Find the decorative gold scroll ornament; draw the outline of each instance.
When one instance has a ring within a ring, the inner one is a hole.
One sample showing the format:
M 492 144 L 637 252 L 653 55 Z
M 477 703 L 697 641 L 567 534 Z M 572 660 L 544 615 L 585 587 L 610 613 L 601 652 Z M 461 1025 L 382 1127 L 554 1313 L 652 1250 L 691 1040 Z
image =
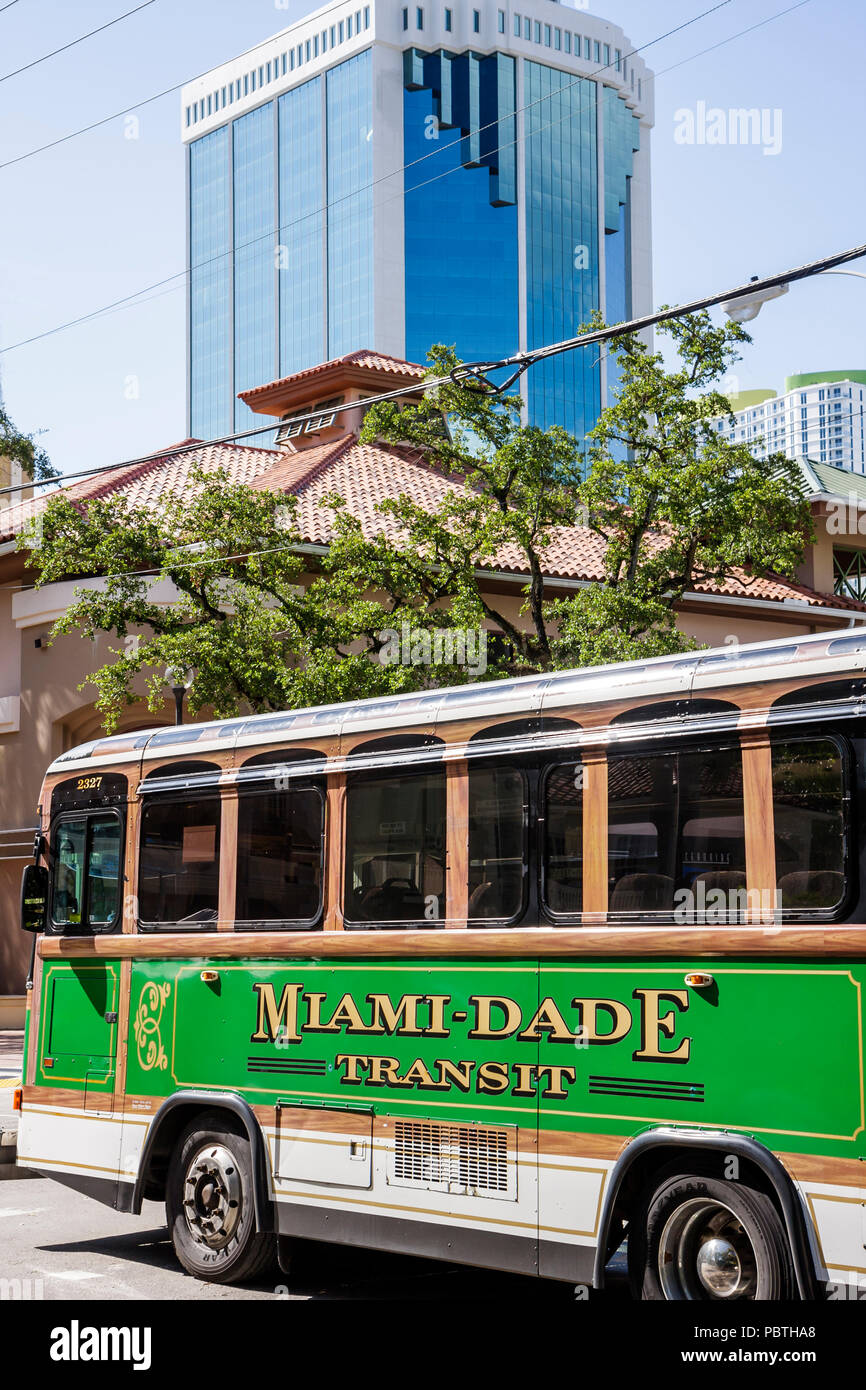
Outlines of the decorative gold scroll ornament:
M 170 983 L 158 984 L 150 980 L 142 989 L 134 1021 L 134 1032 L 137 1044 L 138 1061 L 142 1070 L 148 1071 L 154 1069 L 163 1070 L 167 1069 L 168 1059 L 161 1039 L 160 1026 L 163 1012 L 171 990 Z

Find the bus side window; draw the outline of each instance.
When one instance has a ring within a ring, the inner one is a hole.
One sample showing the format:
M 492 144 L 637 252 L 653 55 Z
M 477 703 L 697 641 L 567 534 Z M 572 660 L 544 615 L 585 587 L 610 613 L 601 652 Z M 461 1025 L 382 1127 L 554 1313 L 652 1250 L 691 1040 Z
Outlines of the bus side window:
M 91 813 L 76 817 L 63 817 L 56 826 L 54 841 L 51 921 L 54 928 L 104 931 L 112 929 L 119 920 L 123 827 L 120 818 L 113 814 L 98 815 Z
M 121 822 L 116 818 L 104 819 L 93 817 L 90 820 L 87 865 L 87 925 L 93 928 L 106 927 L 116 920 L 118 912 L 118 890 L 120 878 L 123 843 Z
M 747 920 L 747 890 L 742 761 L 741 747 L 732 745 L 708 751 L 683 751 L 677 756 L 681 803 L 678 838 L 677 888 L 675 894 L 675 921 L 715 924 L 735 923 Z
M 620 918 L 659 912 L 671 913 L 674 906 L 679 785 L 674 754 L 625 755 L 615 754 L 608 758 L 608 845 L 609 915 Z
M 844 765 L 839 747 L 827 738 L 774 742 L 772 750 L 773 801 L 777 904 L 782 912 L 806 913 L 815 909 L 830 911 L 843 901 L 846 887 Z
M 526 778 L 522 772 L 506 767 L 487 768 L 469 765 L 468 883 L 468 921 L 510 922 L 521 916 L 525 903 L 524 896 L 526 853 Z
M 580 762 L 549 767 L 544 782 L 543 899 L 550 912 L 557 915 L 568 916 L 580 914 L 583 907 L 583 766 Z
M 218 795 L 208 794 L 194 799 L 159 797 L 147 802 L 143 808 L 139 868 L 139 890 L 140 920 L 143 925 L 202 927 L 218 918 L 219 890 L 220 801 Z
M 54 872 L 51 918 L 55 926 L 81 925 L 84 898 L 87 827 L 86 817 L 64 820 L 58 824 L 55 837 Z
M 613 919 L 662 914 L 684 924 L 700 922 L 719 923 L 744 920 L 747 908 L 744 821 L 741 750 L 735 746 L 657 753 L 612 755 L 608 762 L 609 812 L 608 839 L 609 913 Z
M 316 788 L 298 787 L 283 791 L 242 792 L 239 803 L 236 918 L 245 928 L 260 923 L 309 926 L 319 918 L 322 900 L 322 851 L 324 827 L 324 799 Z
M 346 844 L 344 913 L 347 924 L 370 928 L 409 925 L 434 927 L 443 923 L 445 912 L 446 778 L 444 768 L 416 773 L 407 770 L 397 777 L 376 773 L 352 775 L 346 793 Z

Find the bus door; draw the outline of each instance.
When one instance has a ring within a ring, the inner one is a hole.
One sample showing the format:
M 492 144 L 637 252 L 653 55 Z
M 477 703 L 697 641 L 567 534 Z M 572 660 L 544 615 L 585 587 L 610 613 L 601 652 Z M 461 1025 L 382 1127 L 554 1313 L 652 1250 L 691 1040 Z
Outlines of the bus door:
M 43 974 L 43 1007 L 37 1068 L 42 1084 L 78 1092 L 83 1110 L 113 1112 L 117 1045 L 120 965 L 118 961 L 74 958 L 65 961 L 47 960 Z M 119 926 L 121 906 L 121 868 L 123 856 L 123 821 L 118 808 L 63 810 L 52 826 L 49 931 L 69 937 L 91 936 Z

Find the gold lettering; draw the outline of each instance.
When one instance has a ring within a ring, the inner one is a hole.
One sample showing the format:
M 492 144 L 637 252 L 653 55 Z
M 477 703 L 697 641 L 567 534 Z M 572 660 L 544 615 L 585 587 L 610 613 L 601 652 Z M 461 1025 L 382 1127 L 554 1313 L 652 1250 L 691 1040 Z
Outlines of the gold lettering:
M 568 1027 L 557 1006 L 550 997 L 544 999 L 527 1027 L 519 1035 L 520 1040 L 530 1040 L 539 1039 L 543 1031 L 548 1032 L 551 1041 L 572 1042 L 575 1036 Z
M 340 1031 L 344 1026 L 348 1031 L 359 1032 L 370 1031 L 363 1021 L 356 1005 L 351 995 L 346 993 L 341 998 L 328 1024 L 322 1026 L 322 1031 Z
M 482 1063 L 479 1068 L 476 1087 L 479 1092 L 500 1093 L 507 1089 L 509 1083 L 507 1066 L 499 1062 L 492 1061 Z
M 469 1031 L 469 1037 L 497 1038 L 510 1035 L 518 1029 L 522 1020 L 521 1008 L 513 1001 L 505 997 L 480 995 L 482 996 L 470 996 L 469 1003 L 475 1006 L 476 1016 L 475 1027 Z M 493 1027 L 492 1014 L 493 1009 L 500 1010 L 504 1016 L 504 1022 L 498 1027 Z
M 691 1038 L 685 1038 L 675 1049 L 664 1051 L 660 1048 L 661 1035 L 671 1039 L 676 1033 L 676 1014 L 673 1007 L 662 1015 L 659 1010 L 662 1000 L 675 1006 L 683 1013 L 689 1008 L 689 997 L 687 990 L 638 988 L 633 991 L 633 996 L 641 1001 L 641 1048 L 633 1053 L 633 1060 L 648 1060 L 686 1063 L 689 1059 Z
M 587 998 L 574 998 L 571 1005 L 578 1009 L 580 1017 L 580 1035 L 583 1041 L 590 1043 L 609 1044 L 619 1041 L 628 1034 L 632 1025 L 632 1015 L 628 1006 L 619 1001 L 607 999 Z M 599 1014 L 603 1010 L 614 1022 L 611 1030 L 603 1033 L 598 1030 Z
M 370 1070 L 370 1083 L 374 1085 L 386 1085 L 393 1086 L 410 1085 L 413 1083 L 402 1080 L 399 1076 L 399 1060 L 392 1057 L 380 1057 L 374 1056 L 369 1058 Z
M 405 1085 L 409 1084 L 436 1088 L 437 1084 L 423 1061 L 418 1057 L 409 1068 L 399 1083 Z
M 436 1063 L 439 1073 L 439 1088 L 450 1088 L 452 1084 L 457 1086 L 461 1091 L 468 1092 L 471 1084 L 471 1075 L 475 1065 L 475 1061 L 462 1061 L 454 1063 L 446 1059 L 437 1059 Z
M 538 1076 L 540 1081 L 547 1072 L 550 1078 L 550 1085 L 540 1093 L 544 1096 L 565 1097 L 567 1093 L 562 1083 L 562 1077 L 573 1083 L 576 1079 L 576 1070 L 575 1066 L 543 1064 L 538 1067 Z
M 425 1031 L 418 1026 L 418 1007 L 424 996 L 419 994 L 402 995 L 395 1007 L 389 996 L 384 994 L 370 994 L 365 997 L 372 1007 L 372 1020 L 369 1031 L 376 1032 L 415 1034 Z
M 535 1065 L 518 1063 L 513 1066 L 513 1071 L 517 1074 L 518 1082 L 511 1092 L 516 1096 L 534 1096 L 537 1090 L 533 1082 L 533 1075 L 536 1071 Z
M 284 1036 L 291 1042 L 300 1042 L 300 1035 L 298 1031 L 298 1001 L 304 987 L 300 984 L 288 984 L 284 986 L 278 1007 L 273 984 L 267 983 L 253 983 L 253 989 L 257 994 L 257 1027 L 250 1040 L 254 1042 L 263 1042 L 274 1041 L 282 1027 Z
M 327 1025 L 323 1024 L 321 1015 L 323 1005 L 327 996 L 323 993 L 310 993 L 306 995 L 308 1015 L 305 1027 L 306 1031 L 327 1031 Z
M 360 1085 L 363 1079 L 358 1075 L 358 1068 L 362 1066 L 366 1069 L 369 1065 L 369 1057 L 349 1054 L 339 1054 L 335 1060 L 335 1064 L 338 1068 L 342 1065 L 346 1065 L 346 1075 L 341 1080 L 341 1084 L 351 1084 Z
M 446 995 L 433 994 L 426 996 L 430 1004 L 430 1024 L 424 1031 L 429 1036 L 440 1036 L 445 1037 L 449 1036 L 449 1029 L 445 1026 L 444 1013 L 445 1006 L 450 1002 L 451 996 Z

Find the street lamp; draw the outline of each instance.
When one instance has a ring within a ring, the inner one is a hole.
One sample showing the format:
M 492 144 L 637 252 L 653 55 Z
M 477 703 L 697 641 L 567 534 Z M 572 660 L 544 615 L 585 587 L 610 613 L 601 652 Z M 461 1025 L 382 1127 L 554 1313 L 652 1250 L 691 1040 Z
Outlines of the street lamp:
M 721 307 L 729 319 L 740 324 L 752 321 L 756 317 L 764 304 L 787 293 L 790 287 L 786 282 L 780 285 L 759 291 L 752 295 L 742 295 L 722 303 Z M 866 279 L 866 273 L 850 270 L 829 269 L 818 273 L 822 275 L 833 274 L 852 276 L 856 278 Z M 754 276 L 750 278 L 756 281 L 758 277 Z
M 170 667 L 165 670 L 164 682 L 171 688 L 175 702 L 175 723 L 179 726 L 183 724 L 183 700 L 192 683 L 192 679 L 184 679 L 186 673 L 183 668 Z
M 788 283 L 770 288 L 766 288 L 751 295 L 742 295 L 732 300 L 724 301 L 721 306 L 728 318 L 738 324 L 749 322 L 756 318 L 763 304 L 787 293 L 789 289 Z M 752 280 L 757 281 L 759 277 L 753 275 Z

